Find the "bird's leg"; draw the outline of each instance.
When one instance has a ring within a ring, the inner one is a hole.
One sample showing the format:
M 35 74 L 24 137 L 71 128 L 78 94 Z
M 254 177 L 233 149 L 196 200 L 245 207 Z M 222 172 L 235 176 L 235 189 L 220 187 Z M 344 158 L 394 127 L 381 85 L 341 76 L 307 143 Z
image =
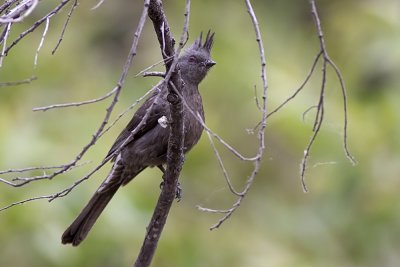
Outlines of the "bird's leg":
M 163 174 L 165 174 L 165 170 L 166 171 L 163 165 L 158 165 L 156 166 L 160 169 Z
M 180 185 L 179 181 L 178 181 L 176 189 L 175 197 L 179 203 L 180 199 L 181 201 L 182 195 L 182 189 Z M 160 183 L 160 189 L 162 189 L 164 185 L 165 181 L 164 179 L 165 169 L 163 165 L 157 165 L 157 166 L 163 173 L 162 179 L 164 180 Z

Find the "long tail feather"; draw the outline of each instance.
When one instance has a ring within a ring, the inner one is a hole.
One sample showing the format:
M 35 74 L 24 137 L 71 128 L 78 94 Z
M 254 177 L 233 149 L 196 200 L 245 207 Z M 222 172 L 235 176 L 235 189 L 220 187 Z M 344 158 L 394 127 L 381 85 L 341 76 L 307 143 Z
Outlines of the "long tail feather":
M 106 179 L 92 197 L 88 203 L 71 225 L 65 231 L 62 236 L 62 243 L 67 244 L 72 243 L 73 246 L 78 246 L 85 238 L 89 232 L 104 209 L 123 183 L 121 177 L 123 166 L 116 162 L 112 170 Z

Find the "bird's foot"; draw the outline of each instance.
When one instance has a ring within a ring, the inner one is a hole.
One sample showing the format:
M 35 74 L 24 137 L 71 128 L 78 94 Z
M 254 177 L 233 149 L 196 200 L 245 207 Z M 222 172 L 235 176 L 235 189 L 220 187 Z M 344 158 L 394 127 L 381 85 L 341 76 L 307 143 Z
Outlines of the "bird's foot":
M 177 202 L 181 202 L 180 201 L 182 197 L 182 191 L 183 191 L 179 182 L 178 181 L 176 188 L 175 195 L 175 199 L 177 199 Z
M 182 197 L 182 191 L 183 191 L 179 182 L 178 182 L 176 187 L 175 194 L 175 200 L 176 198 L 179 203 Z M 164 183 L 166 182 L 162 181 L 160 184 L 160 188 L 161 190 L 164 186 Z

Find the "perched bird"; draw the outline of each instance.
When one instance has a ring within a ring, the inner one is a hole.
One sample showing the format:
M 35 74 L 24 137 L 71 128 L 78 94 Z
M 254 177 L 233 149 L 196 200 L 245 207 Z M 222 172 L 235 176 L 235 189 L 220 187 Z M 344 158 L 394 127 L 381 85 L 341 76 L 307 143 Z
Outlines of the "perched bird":
M 114 163 L 111 171 L 76 219 L 66 230 L 62 236 L 62 244 L 72 243 L 75 247 L 82 242 L 106 206 L 120 187 L 127 184 L 142 171 L 148 167 L 158 166 L 163 171 L 162 164 L 166 163 L 167 148 L 170 129 L 168 125 L 159 120 L 170 116 L 169 104 L 167 100 L 168 90 L 161 80 L 154 92 L 136 112 L 131 120 L 118 137 L 108 153 L 107 157 L 112 155 L 125 143 L 121 151 L 113 159 Z M 198 90 L 198 86 L 212 66 L 216 64 L 211 58 L 210 54 L 213 43 L 214 34 L 209 31 L 203 44 L 201 33 L 194 43 L 179 57 L 177 66 L 179 70 L 183 84 L 182 93 L 184 100 L 193 111 L 204 119 L 204 113 L 201 96 Z M 199 140 L 203 130 L 202 126 L 192 113 L 184 105 L 184 153 L 188 152 Z M 132 132 L 140 123 L 141 127 L 131 136 Z M 140 122 L 145 118 L 144 124 Z

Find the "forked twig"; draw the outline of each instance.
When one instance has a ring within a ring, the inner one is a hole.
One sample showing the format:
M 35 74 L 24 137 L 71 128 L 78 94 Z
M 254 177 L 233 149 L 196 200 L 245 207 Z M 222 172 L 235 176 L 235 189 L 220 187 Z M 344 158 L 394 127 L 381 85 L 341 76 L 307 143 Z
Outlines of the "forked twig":
M 13 23 L 20 22 L 25 18 L 29 16 L 36 7 L 39 1 L 40 0 L 24 0 L 19 3 L 5 15 L 0 16 L 0 24 Z
M 342 95 L 343 100 L 344 116 L 344 136 L 343 143 L 345 154 L 349 160 L 353 165 L 357 163 L 355 159 L 350 152 L 348 146 L 348 121 L 347 100 L 346 89 L 343 77 L 340 71 L 336 65 L 329 56 L 328 52 L 326 48 L 325 41 L 324 37 L 318 12 L 316 6 L 315 0 L 310 0 L 311 9 L 311 13 L 314 19 L 315 24 L 319 40 L 320 46 L 320 51 L 318 55 L 322 54 L 323 64 L 322 69 L 322 73 L 321 90 L 319 102 L 317 106 L 317 110 L 313 128 L 313 133 L 308 144 L 305 149 L 302 161 L 300 165 L 300 170 L 301 182 L 304 192 L 309 192 L 305 182 L 305 173 L 307 166 L 308 159 L 310 155 L 310 151 L 320 130 L 324 117 L 324 102 L 327 77 L 327 65 L 331 66 L 335 71 L 336 75 L 339 79 Z
M 65 22 L 59 39 L 56 45 L 52 51 L 52 55 L 54 55 L 60 45 L 62 41 L 67 27 L 72 16 L 72 14 L 78 5 L 78 1 L 76 0 L 75 0 L 67 16 L 67 18 Z
M 297 96 L 300 91 L 302 91 L 309 81 L 314 72 L 316 66 L 322 54 L 322 51 L 320 51 L 315 58 L 309 72 L 308 73 L 304 81 L 303 82 L 296 91 L 275 109 L 268 113 L 267 118 L 269 118 L 269 117 L 277 112 Z
M 52 179 L 60 174 L 64 173 L 75 167 L 86 153 L 99 139 L 106 125 L 107 125 L 112 112 L 118 100 L 121 91 L 124 84 L 134 57 L 137 53 L 137 47 L 140 36 L 146 20 L 147 15 L 148 5 L 145 5 L 133 38 L 132 44 L 120 77 L 115 88 L 110 91 L 114 96 L 112 101 L 108 107 L 105 115 L 97 130 L 92 136 L 91 140 L 87 143 L 71 162 L 60 166 L 60 169 L 50 174 L 43 175 L 36 177 L 30 177 L 24 178 L 22 183 L 25 184 L 35 181 L 46 179 Z M 108 157 L 85 176 L 75 182 L 69 187 L 54 194 L 32 198 L 18 202 L 13 203 L 1 209 L 0 212 L 13 206 L 40 199 L 47 199 L 51 201 L 57 198 L 65 196 L 70 192 L 78 185 L 89 178 L 110 160 L 110 157 Z M 0 181 L 7 184 L 11 185 L 4 181 Z
M 265 56 L 264 47 L 258 21 L 250 0 L 245 0 L 246 6 L 251 19 L 252 23 L 253 24 L 259 51 L 261 66 L 261 77 L 263 88 L 262 92 L 261 111 L 261 121 L 260 126 L 258 130 L 258 140 L 259 144 L 257 152 L 257 155 L 250 160 L 254 163 L 254 167 L 251 173 L 247 179 L 243 190 L 237 194 L 238 197 L 236 201 L 230 209 L 223 210 L 219 210 L 204 208 L 200 206 L 196 207 L 201 211 L 217 213 L 224 214 L 224 216 L 218 220 L 218 222 L 212 226 L 211 226 L 210 230 L 218 228 L 228 219 L 229 219 L 236 210 L 241 204 L 245 197 L 249 191 L 259 170 L 261 165 L 261 161 L 265 148 L 265 133 L 267 114 L 267 94 L 268 84 L 266 74 L 266 61 Z
M 62 0 L 53 10 L 40 19 L 35 22 L 32 26 L 23 32 L 19 34 L 19 35 L 5 50 L 3 54 L 7 55 L 10 50 L 17 44 L 26 36 L 31 33 L 49 18 L 60 12 L 63 7 L 71 0 Z

